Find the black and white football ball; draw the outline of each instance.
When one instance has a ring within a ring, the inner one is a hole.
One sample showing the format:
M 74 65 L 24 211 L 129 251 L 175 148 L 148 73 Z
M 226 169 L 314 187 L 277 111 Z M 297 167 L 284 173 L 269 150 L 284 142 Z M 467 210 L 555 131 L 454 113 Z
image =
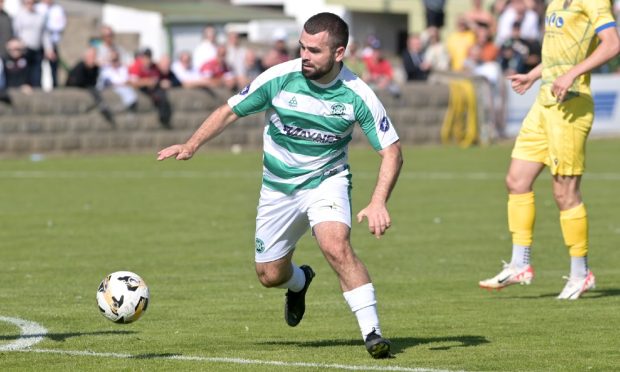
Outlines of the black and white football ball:
M 130 323 L 139 319 L 147 309 L 149 301 L 149 290 L 143 279 L 135 273 L 127 271 L 117 271 L 106 276 L 101 282 L 97 291 L 97 300 L 99 309 L 102 315 L 113 322 L 120 323 Z

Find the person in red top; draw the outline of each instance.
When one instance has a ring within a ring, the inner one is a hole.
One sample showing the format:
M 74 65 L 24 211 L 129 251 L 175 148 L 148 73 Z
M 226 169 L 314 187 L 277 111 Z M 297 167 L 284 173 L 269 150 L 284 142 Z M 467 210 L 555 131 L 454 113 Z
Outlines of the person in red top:
M 218 45 L 217 48 L 216 57 L 202 65 L 199 70 L 200 74 L 209 81 L 209 86 L 213 88 L 225 87 L 231 90 L 241 87 L 236 87 L 236 81 L 235 76 L 231 69 L 226 62 L 226 57 L 227 49 L 225 45 Z
M 171 107 L 167 97 L 166 90 L 169 87 L 160 85 L 162 75 L 157 66 L 153 61 L 152 57 L 152 53 L 150 49 L 143 49 L 137 53 L 134 63 L 129 68 L 129 79 L 130 83 L 134 88 L 138 89 L 149 96 L 158 110 L 159 120 L 162 125 L 165 129 L 171 129 Z
M 365 58 L 365 61 L 369 78 L 367 82 L 372 88 L 382 90 L 386 89 L 395 95 L 399 95 L 398 87 L 394 81 L 394 73 L 393 68 L 389 60 L 384 57 L 380 43 L 377 41 L 372 47 L 372 51 L 369 56 Z

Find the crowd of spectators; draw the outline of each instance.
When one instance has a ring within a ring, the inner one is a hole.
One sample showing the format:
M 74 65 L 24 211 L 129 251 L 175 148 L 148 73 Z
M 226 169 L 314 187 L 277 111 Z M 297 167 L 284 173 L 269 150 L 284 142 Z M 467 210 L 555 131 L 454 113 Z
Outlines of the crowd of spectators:
M 487 79 L 494 89 L 498 89 L 504 75 L 527 72 L 540 62 L 545 0 L 496 0 L 486 9 L 482 0 L 472 0 L 470 9 L 457 17 L 454 27 L 448 31 L 445 27 L 445 0 L 424 0 L 426 27 L 423 32 L 410 34 L 401 55 L 384 51 L 381 40 L 370 34 L 361 46 L 355 39 L 350 42 L 345 62 L 349 68 L 375 89 L 399 94 L 398 75 L 409 81 L 426 80 L 432 72 L 445 71 L 481 76 Z M 95 43 L 86 49 L 81 60 L 68 70 L 68 77 L 64 85 L 88 89 L 95 98 L 106 117 L 113 118 L 100 96 L 102 90 L 109 89 L 118 94 L 124 111 L 136 108 L 139 90 L 147 95 L 157 108 L 162 126 L 170 129 L 171 108 L 165 91 L 173 87 L 198 88 L 209 90 L 216 88 L 236 90 L 246 85 L 265 69 L 294 57 L 287 43 L 288 35 L 282 29 L 274 32 L 272 46 L 265 50 L 256 50 L 244 43 L 236 32 L 228 32 L 224 41 L 213 26 L 204 27 L 201 42 L 191 50 L 180 51 L 173 59 L 164 54 L 154 61 L 151 50 L 127 51 L 116 43 L 114 30 L 104 24 Z M 33 89 L 41 87 L 42 66 L 49 66 L 53 87 L 64 84 L 58 80 L 59 47 L 67 20 L 63 8 L 53 0 L 22 0 L 22 6 L 12 19 L 2 10 L 4 0 L 0 0 L 0 100 L 11 102 L 5 88 L 18 88 L 27 93 Z M 603 68 L 608 71 L 620 71 L 617 61 Z M 615 0 L 615 12 L 620 14 L 620 0 Z
M 287 33 L 279 30 L 274 33 L 273 46 L 260 57 L 252 48 L 243 45 L 238 34 L 234 32 L 227 33 L 225 42 L 218 42 L 217 30 L 211 26 L 204 27 L 201 41 L 194 49 L 179 52 L 174 61 L 166 54 L 154 60 L 152 51 L 148 48 L 142 48 L 134 52 L 129 52 L 116 42 L 114 30 L 109 26 L 103 25 L 98 36 L 84 52 L 82 58 L 67 71 L 67 78 L 64 84 L 58 82 L 58 63 L 59 47 L 63 29 L 66 25 L 66 17 L 63 8 L 52 0 L 22 0 L 22 6 L 13 18 L 2 10 L 4 0 L 0 0 L 0 34 L 2 38 L 0 46 L 0 99 L 10 104 L 10 97 L 7 93 L 7 88 L 16 88 L 27 94 L 42 86 L 42 67 L 49 66 L 53 87 L 61 85 L 86 89 L 91 93 L 104 116 L 114 125 L 113 110 L 135 110 L 138 100 L 138 92 L 142 92 L 151 99 L 158 112 L 162 128 L 171 128 L 172 109 L 167 97 L 167 90 L 174 87 L 199 88 L 211 91 L 220 88 L 236 91 L 246 85 L 265 69 L 293 58 L 287 47 Z M 112 90 L 119 98 L 122 107 L 109 108 L 102 98 L 103 90 Z

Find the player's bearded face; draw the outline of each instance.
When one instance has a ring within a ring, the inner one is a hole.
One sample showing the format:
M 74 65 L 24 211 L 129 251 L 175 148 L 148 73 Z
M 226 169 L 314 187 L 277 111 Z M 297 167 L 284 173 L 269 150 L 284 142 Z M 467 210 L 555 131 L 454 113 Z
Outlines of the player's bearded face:
M 302 59 L 302 74 L 307 78 L 311 80 L 318 80 L 325 76 L 333 69 L 336 62 L 334 57 L 330 55 L 329 59 L 325 62 L 321 64 L 315 63 L 309 60 Z
M 329 45 L 327 32 L 321 32 L 314 35 L 311 35 L 303 31 L 300 40 L 300 54 L 302 61 L 301 71 L 304 77 L 313 80 L 319 80 L 329 74 L 335 67 L 338 62 L 335 53 Z

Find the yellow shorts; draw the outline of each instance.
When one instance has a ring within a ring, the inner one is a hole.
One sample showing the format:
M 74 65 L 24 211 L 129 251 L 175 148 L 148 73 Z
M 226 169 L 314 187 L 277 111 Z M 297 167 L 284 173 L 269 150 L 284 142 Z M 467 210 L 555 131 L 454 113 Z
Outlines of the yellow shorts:
M 552 174 L 569 176 L 576 175 L 582 175 L 585 169 L 585 148 L 586 140 L 592 126 L 594 115 L 594 102 L 588 97 L 575 97 L 563 103 L 550 106 L 544 106 L 537 101 L 532 107 L 524 120 L 512 152 L 512 158 L 542 163 L 548 166 Z

